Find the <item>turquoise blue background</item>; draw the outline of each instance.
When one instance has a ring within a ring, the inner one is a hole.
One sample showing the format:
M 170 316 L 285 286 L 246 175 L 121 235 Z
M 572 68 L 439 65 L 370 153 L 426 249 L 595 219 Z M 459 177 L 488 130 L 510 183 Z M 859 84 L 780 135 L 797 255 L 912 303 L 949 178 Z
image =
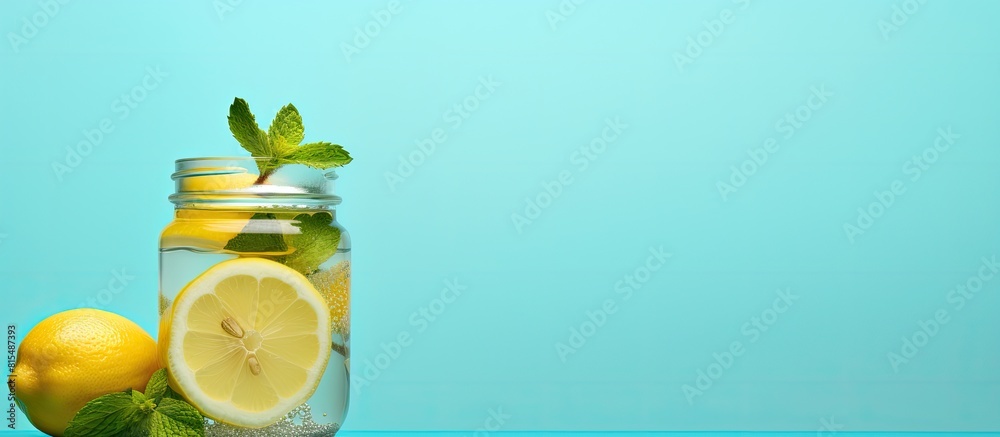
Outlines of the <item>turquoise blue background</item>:
M 175 158 L 242 154 L 224 120 L 232 97 L 243 96 L 263 119 L 291 101 L 304 113 L 308 140 L 333 140 L 349 148 L 356 160 L 341 172 L 339 220 L 351 230 L 354 245 L 353 370 L 357 376 L 403 331 L 414 341 L 353 396 L 346 430 L 477 430 L 497 407 L 510 415 L 503 430 L 741 430 L 1000 431 L 1000 280 L 989 282 L 960 308 L 948 296 L 1000 250 L 1000 81 L 1000 3 L 988 0 L 932 1 L 899 13 L 905 2 L 890 0 L 792 1 L 587 1 L 571 9 L 572 1 L 403 1 L 357 54 L 344 50 L 390 1 L 244 1 L 230 10 L 223 1 L 67 2 L 25 44 L 11 41 L 43 6 L 37 1 L 0 2 L 0 286 L 3 296 L 0 324 L 17 324 L 20 337 L 45 316 L 98 299 L 117 268 L 136 278 L 98 307 L 126 315 L 155 333 L 158 232 L 171 218 L 171 174 Z M 843 229 L 897 180 L 906 188 L 864 234 L 850 238 Z M 771 137 L 780 148 L 725 199 L 717 187 Z M 534 220 L 519 230 L 511 219 L 563 172 L 572 182 Z M 683 390 L 736 341 L 745 351 L 691 403 Z M 894 368 L 889 357 L 942 309 L 949 318 L 908 362 Z M 106 117 L 115 128 L 68 174 L 52 169 Z M 560 356 L 559 347 L 610 299 L 617 310 L 574 353 Z M 627 299 L 619 284 L 660 247 L 673 256 Z M 913 182 L 907 161 L 933 147 L 941 128 L 961 136 Z M 142 83 L 149 67 L 168 74 L 125 118 L 114 101 Z M 445 139 L 400 183 L 386 180 L 437 128 Z M 421 325 L 419 311 L 438 298 L 446 280 L 456 280 L 467 289 L 432 322 Z M 799 298 L 756 338 L 743 327 L 771 309 L 780 288 Z M 808 102 L 815 86 L 833 93 L 790 137 L 782 119 Z M 581 171 L 580 153 L 602 135 L 608 118 L 628 126 Z M 467 100 L 478 107 L 458 124 L 453 107 Z M 702 52 L 680 68 L 677 60 L 694 43 Z M 501 84 L 474 99 L 482 77 Z

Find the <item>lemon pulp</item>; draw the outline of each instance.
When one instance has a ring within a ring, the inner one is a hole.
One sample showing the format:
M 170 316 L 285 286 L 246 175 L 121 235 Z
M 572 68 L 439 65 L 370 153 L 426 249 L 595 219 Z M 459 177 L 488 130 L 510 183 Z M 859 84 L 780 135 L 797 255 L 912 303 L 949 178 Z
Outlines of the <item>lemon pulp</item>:
M 231 211 L 212 209 L 181 209 L 177 211 L 175 220 L 163 231 L 161 238 L 164 246 L 183 246 L 206 247 L 219 250 L 225 247 L 228 242 L 244 229 L 254 214 L 244 211 Z M 258 176 L 246 173 L 235 173 L 182 178 L 180 182 L 182 190 L 190 192 L 203 192 L 202 198 L 220 197 L 213 192 L 221 191 L 242 190 L 253 185 Z

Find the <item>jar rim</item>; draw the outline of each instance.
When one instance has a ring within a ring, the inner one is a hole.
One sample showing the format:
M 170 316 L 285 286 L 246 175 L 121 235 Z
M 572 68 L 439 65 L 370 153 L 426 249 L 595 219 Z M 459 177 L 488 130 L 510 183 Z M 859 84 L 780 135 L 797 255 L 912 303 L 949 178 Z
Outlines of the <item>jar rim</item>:
M 171 176 L 177 190 L 168 199 L 180 208 L 198 205 L 242 206 L 252 208 L 290 207 L 295 208 L 320 208 L 338 205 L 342 199 L 333 192 L 333 182 L 339 177 L 334 169 L 321 170 L 298 164 L 285 164 L 261 177 L 258 164 L 271 159 L 266 157 L 238 156 L 215 156 L 207 157 L 184 158 L 175 160 L 175 171 Z M 213 176 L 246 175 L 241 177 L 212 179 Z
M 220 160 L 229 161 L 265 161 L 272 158 L 268 157 L 240 156 L 207 156 L 203 157 L 194 157 L 175 159 L 175 164 L 200 161 L 222 161 Z

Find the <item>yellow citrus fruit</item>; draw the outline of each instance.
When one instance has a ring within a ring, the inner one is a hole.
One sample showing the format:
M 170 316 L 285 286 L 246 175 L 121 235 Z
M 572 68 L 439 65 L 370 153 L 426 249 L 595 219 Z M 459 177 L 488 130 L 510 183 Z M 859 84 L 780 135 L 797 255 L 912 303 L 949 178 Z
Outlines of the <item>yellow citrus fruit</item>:
M 328 270 L 319 272 L 309 276 L 310 281 L 315 285 L 329 307 L 333 332 L 345 335 L 349 332 L 350 320 L 350 288 L 351 284 L 350 261 L 342 261 Z
M 208 249 L 223 249 L 228 242 L 245 228 L 252 216 L 252 212 L 205 209 L 181 209 L 176 212 L 175 220 L 165 228 L 161 236 L 162 247 L 192 246 Z M 188 192 L 205 192 L 204 197 L 211 197 L 211 192 L 218 191 L 240 190 L 250 187 L 256 181 L 257 175 L 244 173 L 190 177 L 180 179 L 181 190 Z
M 7 379 L 26 416 L 37 429 L 54 436 L 60 436 L 77 412 L 88 402 L 103 395 L 128 389 L 143 390 L 152 374 L 159 368 L 156 344 L 152 337 L 131 321 L 113 313 L 92 309 L 77 309 L 59 313 L 47 318 L 34 327 L 24 338 L 19 350 L 13 375 Z
M 272 424 L 306 401 L 317 388 L 331 353 L 330 312 L 322 296 L 302 274 L 279 263 L 259 258 L 241 258 L 219 263 L 194 280 L 179 293 L 171 307 L 161 318 L 160 352 L 166 365 L 171 386 L 207 416 L 215 420 L 243 427 L 258 428 Z
M 181 209 L 176 211 L 175 218 L 164 230 L 161 236 L 161 247 L 198 247 L 204 249 L 222 250 L 227 243 L 244 229 L 252 217 L 254 213 L 238 211 Z

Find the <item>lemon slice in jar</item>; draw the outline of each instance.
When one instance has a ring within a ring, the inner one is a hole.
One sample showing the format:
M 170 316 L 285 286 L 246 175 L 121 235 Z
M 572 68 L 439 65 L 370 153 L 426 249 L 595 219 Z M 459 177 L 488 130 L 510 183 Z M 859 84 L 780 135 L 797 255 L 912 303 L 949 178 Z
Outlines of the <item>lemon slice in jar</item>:
M 162 246 L 192 246 L 218 250 L 224 248 L 228 242 L 244 229 L 253 215 L 253 212 L 213 209 L 181 209 L 176 212 L 176 219 L 165 228 L 161 235 Z M 185 177 L 179 181 L 182 192 L 204 192 L 201 197 L 207 199 L 220 196 L 212 193 L 220 191 L 242 190 L 252 186 L 257 178 L 255 174 L 242 173 Z
M 324 372 L 331 352 L 330 311 L 324 299 L 303 275 L 277 262 L 254 258 L 242 258 L 217 264 L 190 283 L 179 295 L 161 320 L 160 347 L 172 387 L 209 418 L 241 427 L 258 428 L 272 424 L 303 403 L 313 394 Z

